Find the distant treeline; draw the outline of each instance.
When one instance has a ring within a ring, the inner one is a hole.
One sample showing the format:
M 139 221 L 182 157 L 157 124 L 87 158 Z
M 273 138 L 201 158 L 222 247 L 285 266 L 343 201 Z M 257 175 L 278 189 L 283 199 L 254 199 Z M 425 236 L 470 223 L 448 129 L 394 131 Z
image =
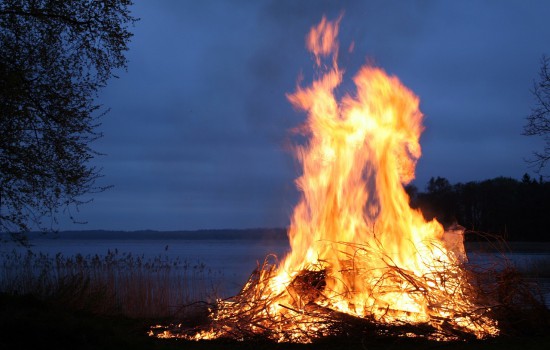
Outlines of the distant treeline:
M 412 207 L 420 209 L 427 220 L 435 218 L 445 226 L 449 226 L 456 223 L 466 228 L 466 240 L 475 240 L 480 237 L 477 233 L 485 233 L 502 237 L 508 241 L 550 241 L 550 182 L 544 181 L 542 177 L 537 180 L 525 174 L 520 181 L 506 177 L 499 177 L 483 181 L 452 184 L 445 178 L 439 177 L 430 179 L 424 192 L 419 191 L 415 185 L 408 185 L 406 189 L 410 197 Z

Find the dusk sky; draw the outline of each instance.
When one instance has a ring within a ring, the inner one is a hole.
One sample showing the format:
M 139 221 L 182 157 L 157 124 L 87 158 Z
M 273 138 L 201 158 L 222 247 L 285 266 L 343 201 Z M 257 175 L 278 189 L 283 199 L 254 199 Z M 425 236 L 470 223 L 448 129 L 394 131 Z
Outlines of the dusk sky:
M 75 218 L 89 223 L 77 226 L 61 219 L 60 229 L 153 230 L 183 230 L 229 228 L 285 227 L 299 195 L 293 182 L 301 170 L 287 146 L 292 143 L 290 129 L 302 123 L 307 115 L 292 108 L 285 95 L 294 91 L 300 74 L 304 77 L 303 85 L 311 81 L 313 62 L 304 45 L 305 34 L 326 15 L 330 21 L 341 15 L 339 64 L 346 72 L 341 90 L 353 92 L 351 79 L 361 65 L 370 62 L 396 76 L 420 98 L 425 128 L 421 138 L 422 154 L 417 166 L 415 185 L 422 191 L 430 177 L 445 176 L 451 183 L 483 180 L 503 176 L 520 179 L 525 172 L 538 177 L 525 161 L 533 151 L 542 149 L 542 140 L 522 135 L 525 119 L 534 103 L 531 89 L 539 71 L 541 55 L 550 53 L 550 1 L 307 1 L 284 0 L 232 1 L 136 1 L 132 13 L 140 19 L 132 30 L 134 34 L 128 54 L 128 72 L 121 71 L 101 93 L 99 102 L 112 110 L 101 120 L 104 137 L 93 144 L 94 149 L 105 154 L 94 161 L 104 175 L 97 185 L 114 185 L 110 190 L 93 195 L 93 201 L 81 207 Z M 353 53 L 346 50 L 354 42 Z

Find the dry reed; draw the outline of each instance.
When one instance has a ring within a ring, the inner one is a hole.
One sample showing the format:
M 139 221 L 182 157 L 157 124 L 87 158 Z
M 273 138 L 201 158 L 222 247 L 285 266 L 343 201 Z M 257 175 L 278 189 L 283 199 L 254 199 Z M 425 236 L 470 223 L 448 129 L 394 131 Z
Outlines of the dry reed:
M 75 309 L 79 309 L 105 315 L 119 314 L 131 317 L 150 318 L 182 317 L 182 306 L 198 301 L 210 301 L 215 299 L 223 284 L 222 273 L 218 271 L 213 271 L 201 262 L 194 263 L 159 256 L 152 258 L 141 256 L 135 256 L 130 253 L 120 253 L 115 249 L 103 256 L 97 255 L 86 255 L 64 256 L 60 253 L 54 256 L 42 253 L 11 251 L 0 255 L 0 292 L 20 295 L 31 294 L 41 298 L 56 301 Z

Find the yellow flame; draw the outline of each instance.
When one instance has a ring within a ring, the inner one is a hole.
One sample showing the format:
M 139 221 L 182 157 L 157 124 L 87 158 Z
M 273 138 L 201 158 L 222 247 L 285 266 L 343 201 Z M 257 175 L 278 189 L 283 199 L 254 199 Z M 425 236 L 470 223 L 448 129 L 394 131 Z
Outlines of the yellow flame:
M 343 74 L 337 63 L 338 44 L 336 40 L 340 18 L 331 23 L 324 16 L 320 23 L 312 28 L 306 40 L 308 49 L 314 54 L 316 65 L 324 71 L 309 87 L 298 87 L 288 98 L 293 105 L 307 113 L 307 120 L 302 129 L 309 138 L 307 144 L 297 148 L 296 154 L 303 167 L 303 174 L 296 182 L 303 195 L 295 209 L 289 230 L 291 251 L 278 269 L 276 278 L 269 281 L 271 290 L 281 293 L 297 275 L 306 270 L 324 271 L 326 275 L 322 296 L 317 303 L 339 311 L 362 317 L 369 315 L 377 317 L 379 321 L 427 322 L 438 317 L 448 317 L 463 310 L 447 310 L 449 299 L 462 299 L 459 308 L 475 309 L 468 296 L 457 293 L 457 288 L 465 282 L 459 266 L 465 256 L 461 231 L 445 233 L 442 225 L 435 220 L 427 222 L 418 210 L 411 209 L 404 185 L 413 180 L 416 163 L 421 154 L 419 139 L 423 129 L 418 97 L 393 76 L 376 67 L 363 66 L 354 78 L 356 92 L 337 100 L 335 90 L 342 82 Z M 287 293 L 278 298 L 280 304 L 296 305 L 301 297 Z M 465 320 L 461 326 L 482 336 L 486 331 Z M 322 66 L 322 57 L 333 56 L 329 66 Z M 454 280 L 443 282 L 450 274 Z M 495 332 L 497 328 L 490 326 L 490 332 Z
M 404 185 L 413 180 L 416 163 L 421 154 L 419 139 L 423 129 L 418 97 L 396 78 L 375 67 L 364 65 L 354 77 L 356 92 L 337 99 L 334 90 L 342 83 L 343 73 L 337 65 L 338 44 L 336 40 L 341 17 L 331 23 L 324 18 L 312 29 L 306 39 L 306 46 L 314 55 L 320 75 L 310 86 L 297 88 L 288 98 L 295 107 L 307 112 L 307 120 L 300 129 L 309 137 L 307 143 L 295 149 L 304 173 L 295 181 L 303 196 L 294 211 L 288 233 L 291 250 L 278 266 L 263 269 L 246 284 L 234 301 L 220 301 L 216 312 L 211 315 L 215 327 L 194 335 L 189 339 L 205 339 L 232 334 L 236 317 L 246 314 L 247 329 L 281 341 L 286 340 L 304 342 L 312 341 L 306 334 L 329 335 L 330 329 L 319 315 L 320 310 L 331 310 L 361 318 L 368 317 L 382 323 L 426 323 L 437 329 L 452 327 L 480 338 L 499 333 L 496 322 L 477 311 L 479 307 L 461 265 L 464 260 L 463 231 L 459 229 L 447 232 L 436 220 L 426 221 L 418 210 L 411 209 Z M 322 64 L 328 57 L 329 65 Z

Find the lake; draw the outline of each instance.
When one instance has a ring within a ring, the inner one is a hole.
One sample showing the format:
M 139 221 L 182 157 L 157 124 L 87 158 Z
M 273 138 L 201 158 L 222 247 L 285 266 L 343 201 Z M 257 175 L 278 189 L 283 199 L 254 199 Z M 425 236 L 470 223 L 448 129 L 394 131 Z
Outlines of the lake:
M 289 250 L 285 229 L 252 229 L 250 230 L 211 230 L 172 232 L 142 231 L 134 232 L 104 231 L 75 231 L 44 235 L 35 232 L 29 235 L 30 249 L 34 252 L 39 252 L 53 256 L 60 253 L 65 256 L 84 255 L 95 255 L 104 256 L 115 250 L 122 255 L 128 253 L 146 258 L 162 257 L 171 260 L 177 259 L 192 264 L 204 264 L 221 279 L 221 297 L 228 297 L 237 294 L 257 265 L 262 263 L 269 253 L 282 258 Z M 502 254 L 485 250 L 474 244 L 467 246 L 468 257 L 472 263 L 488 265 L 502 263 L 503 259 L 521 269 L 540 262 L 550 262 L 550 246 L 546 244 L 516 244 L 520 248 Z M 550 280 L 541 278 L 540 282 L 548 305 L 550 305 Z M 22 251 L 28 249 L 9 243 L 0 245 L 0 251 L 7 252 L 15 249 Z
M 65 232 L 45 235 L 37 233 L 33 233 L 29 236 L 30 248 L 34 253 L 42 253 L 54 256 L 59 253 L 66 257 L 80 254 L 84 256 L 105 255 L 116 250 L 119 255 L 130 253 L 135 256 L 142 256 L 146 259 L 152 259 L 158 257 L 168 260 L 177 260 L 191 264 L 203 264 L 217 276 L 223 279 L 222 284 L 221 297 L 227 297 L 237 294 L 257 265 L 262 263 L 268 254 L 274 254 L 279 257 L 284 256 L 289 249 L 286 231 L 279 229 L 259 229 L 257 230 L 206 230 L 186 232 L 167 232 L 145 231 L 133 232 L 101 231 Z M 15 250 L 23 252 L 27 249 L 13 244 L 1 244 L 0 251 L 7 252 Z

